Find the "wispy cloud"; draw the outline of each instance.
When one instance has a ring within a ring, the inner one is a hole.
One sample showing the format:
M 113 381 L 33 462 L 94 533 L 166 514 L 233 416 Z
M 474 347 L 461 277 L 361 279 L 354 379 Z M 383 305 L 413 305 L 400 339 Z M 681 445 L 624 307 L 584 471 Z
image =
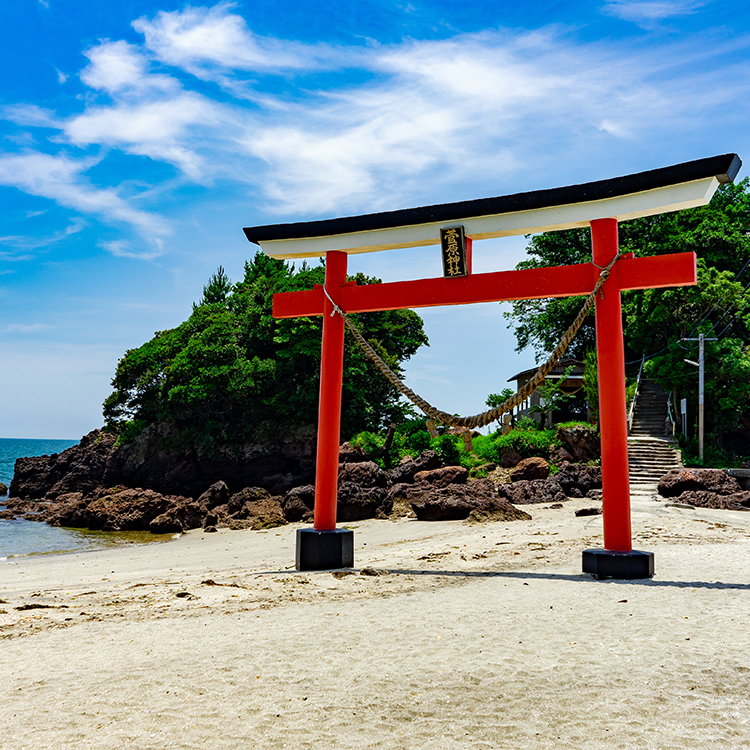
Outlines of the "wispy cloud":
M 160 241 L 155 244 L 155 248 L 149 250 L 137 251 L 131 249 L 131 242 L 124 240 L 111 241 L 101 242 L 99 246 L 116 257 L 143 260 L 153 260 L 163 255 L 163 245 Z
M 335 48 L 325 45 L 307 45 L 296 42 L 264 37 L 253 33 L 242 16 L 231 12 L 236 4 L 223 2 L 211 8 L 189 7 L 182 11 L 166 12 L 161 10 L 152 21 L 144 17 L 133 22 L 133 27 L 145 36 L 145 47 L 160 61 L 184 69 L 201 78 L 212 78 L 218 69 L 241 71 L 304 70 L 339 67 L 356 52 L 350 49 Z
M 552 27 L 526 33 L 505 29 L 435 40 L 331 48 L 257 36 L 231 3 L 210 7 L 190 7 L 136 20 L 132 26 L 143 35 L 143 45 L 108 39 L 84 52 L 90 61 L 79 75 L 87 89 L 80 113 L 67 117 L 27 104 L 4 108 L 2 115 L 22 127 L 55 127 L 58 134 L 43 147 L 0 158 L 0 182 L 53 200 L 82 213 L 130 225 L 143 236 L 167 237 L 170 229 L 163 218 L 144 209 L 150 194 L 188 184 L 234 184 L 271 212 L 306 216 L 394 207 L 425 193 L 472 178 L 501 181 L 566 154 L 591 153 L 596 144 L 650 138 L 710 120 L 750 88 L 749 76 L 724 64 L 724 39 L 636 48 L 633 44 L 582 42 L 568 30 Z M 115 151 L 174 166 L 178 173 L 145 185 L 139 199 L 126 196 L 115 173 L 91 169 Z M 627 20 L 658 19 L 694 12 L 702 5 L 695 0 L 638 1 L 610 0 L 604 10 Z M 118 257 L 154 258 L 164 250 L 154 245 L 142 250 L 118 240 L 100 246 Z M 326 90 L 288 85 L 289 79 L 317 81 L 325 68 Z M 220 83 L 224 92 L 196 81 L 193 76 Z M 359 70 L 355 81 L 348 73 L 353 65 Z M 704 72 L 696 77 L 696 60 Z M 40 151 L 58 149 L 52 156 Z
M 96 159 L 73 159 L 63 155 L 54 156 L 38 152 L 27 152 L 22 154 L 0 156 L 0 184 L 18 188 L 28 193 L 53 200 L 59 204 L 87 214 L 95 214 L 107 221 L 121 222 L 132 226 L 147 236 L 169 234 L 169 227 L 161 217 L 132 207 L 127 201 L 120 197 L 114 188 L 98 188 L 87 182 L 83 175 L 86 170 L 97 163 Z
M 608 0 L 602 9 L 604 13 L 635 23 L 646 28 L 651 28 L 659 22 L 666 19 L 686 16 L 694 13 L 708 4 L 711 0 Z
M 52 325 L 41 323 L 36 323 L 32 324 L 13 324 L 5 326 L 4 331 L 10 333 L 19 333 L 24 334 L 33 333 L 42 330 L 52 328 Z
M 24 251 L 48 247 L 82 231 L 87 225 L 87 221 L 82 217 L 74 217 L 69 225 L 60 230 L 48 235 L 40 235 L 32 231 L 22 235 L 0 237 L 0 245 L 14 247 Z M 26 219 L 32 219 L 46 213 L 44 210 L 26 213 Z M 27 260 L 33 258 L 33 255 L 15 255 L 15 260 Z

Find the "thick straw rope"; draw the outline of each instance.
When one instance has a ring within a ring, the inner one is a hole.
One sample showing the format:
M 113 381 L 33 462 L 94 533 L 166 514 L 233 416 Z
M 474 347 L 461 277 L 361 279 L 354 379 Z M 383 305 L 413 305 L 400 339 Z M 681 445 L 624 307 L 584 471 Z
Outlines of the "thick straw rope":
M 359 345 L 393 386 L 432 420 L 453 427 L 460 427 L 472 429 L 490 424 L 525 401 L 544 381 L 547 375 L 567 349 L 594 303 L 597 294 L 608 277 L 612 268 L 619 257 L 618 254 L 601 273 L 595 286 L 577 316 L 545 363 L 541 365 L 535 375 L 511 397 L 498 406 L 479 414 L 468 417 L 457 417 L 436 408 L 411 390 L 387 365 L 357 329 L 343 310 L 333 302 L 324 286 L 324 293 L 333 306 L 333 314 L 339 313 Z

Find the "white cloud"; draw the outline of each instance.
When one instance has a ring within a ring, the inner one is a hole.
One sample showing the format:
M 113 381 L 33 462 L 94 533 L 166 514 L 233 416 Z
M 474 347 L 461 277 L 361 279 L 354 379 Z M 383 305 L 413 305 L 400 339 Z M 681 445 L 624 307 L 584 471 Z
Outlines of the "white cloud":
M 23 125 L 37 127 L 51 127 L 55 128 L 59 127 L 59 120 L 55 117 L 55 113 L 50 110 L 31 104 L 7 105 L 0 110 L 3 119 L 13 122 L 18 125 Z
M 602 9 L 604 13 L 644 26 L 649 27 L 660 21 L 669 18 L 680 17 L 692 14 L 707 4 L 711 0 L 608 0 Z
M 70 142 L 78 146 L 85 146 L 94 144 L 118 147 L 129 153 L 145 156 L 176 165 L 190 177 L 197 180 L 202 178 L 203 161 L 196 151 L 208 131 L 217 126 L 220 120 L 219 108 L 200 95 L 189 92 L 183 92 L 176 96 L 159 100 L 131 103 L 117 103 L 112 106 L 91 108 L 64 124 L 64 131 Z M 188 131 L 193 125 L 201 133 L 191 135 Z
M 178 82 L 168 76 L 150 74 L 148 70 L 148 60 L 133 46 L 123 41 L 112 42 L 108 41 L 84 52 L 91 62 L 80 74 L 81 79 L 87 86 L 113 94 L 130 90 L 141 91 L 145 89 L 152 89 L 168 91 L 180 88 Z
M 182 11 L 160 11 L 153 20 L 141 18 L 132 23 L 133 27 L 145 36 L 146 46 L 161 61 L 187 70 L 204 78 L 209 74 L 206 66 L 217 66 L 228 69 L 250 71 L 256 70 L 303 69 L 319 67 L 338 52 L 340 65 L 345 50 L 334 50 L 324 45 L 306 45 L 258 36 L 249 31 L 244 17 L 229 11 L 234 7 L 234 3 L 221 3 L 211 8 L 189 7 Z
M 56 69 L 57 77 L 58 77 L 58 81 L 60 84 L 64 84 L 68 79 L 69 76 L 58 69 Z
M 20 189 L 30 194 L 52 199 L 61 205 L 69 207 L 86 214 L 98 215 L 108 221 L 121 222 L 132 226 L 146 236 L 169 234 L 169 227 L 161 217 L 132 207 L 129 203 L 119 196 L 114 188 L 97 188 L 87 183 L 82 173 L 95 164 L 97 160 L 74 160 L 65 155 L 53 156 L 37 152 L 28 152 L 17 155 L 0 157 L 0 184 Z
M 0 237 L 0 244 L 6 245 L 24 250 L 29 250 L 48 247 L 82 231 L 88 224 L 86 220 L 81 217 L 74 217 L 69 225 L 60 230 L 49 235 L 39 235 L 30 228 L 27 234 L 12 236 Z M 35 211 L 26 213 L 26 219 L 32 219 L 47 212 L 45 211 Z M 16 260 L 27 260 L 35 257 L 31 255 L 15 255 Z
M 140 252 L 131 250 L 131 243 L 125 240 L 117 240 L 113 241 L 100 242 L 98 245 L 116 257 L 142 260 L 153 260 L 163 255 L 163 245 L 159 242 L 155 242 L 156 249 L 141 251 Z

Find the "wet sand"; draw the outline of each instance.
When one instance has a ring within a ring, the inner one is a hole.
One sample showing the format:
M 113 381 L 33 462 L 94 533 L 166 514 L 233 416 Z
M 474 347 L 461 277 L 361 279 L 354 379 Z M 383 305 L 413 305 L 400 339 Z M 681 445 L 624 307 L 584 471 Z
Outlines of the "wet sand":
M 295 525 L 263 532 L 192 532 L 169 543 L 60 556 L 12 559 L 0 567 L 0 733 L 2 748 L 409 748 L 745 748 L 750 741 L 750 513 L 677 508 L 645 498 L 633 498 L 634 547 L 656 553 L 656 576 L 650 581 L 599 582 L 581 573 L 581 550 L 601 545 L 601 516 L 575 518 L 573 511 L 592 502 L 572 499 L 559 510 L 527 505 L 533 521 L 480 524 L 372 520 L 355 524 L 355 570 L 337 573 L 293 571 Z

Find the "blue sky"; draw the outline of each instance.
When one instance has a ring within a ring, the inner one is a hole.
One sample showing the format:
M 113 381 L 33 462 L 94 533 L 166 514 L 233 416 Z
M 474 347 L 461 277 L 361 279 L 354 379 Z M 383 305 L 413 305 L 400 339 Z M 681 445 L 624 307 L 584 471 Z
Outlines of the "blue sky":
M 242 226 L 338 216 L 490 196 L 611 177 L 726 152 L 750 158 L 747 101 L 750 81 L 748 11 L 743 4 L 684 0 L 508 3 L 340 1 L 196 4 L 145 1 L 16 0 L 0 6 L 0 437 L 76 438 L 101 424 L 101 406 L 120 355 L 186 318 L 209 276 L 221 263 L 235 281 L 254 249 L 243 237 Z M 532 352 L 516 353 L 499 304 L 433 309 L 423 314 L 432 345 L 414 358 L 407 370 L 409 385 L 447 412 L 476 413 L 486 396 L 534 361 Z M 435 248 L 352 256 L 349 268 L 391 280 L 441 275 Z M 475 272 L 512 268 L 524 255 L 524 238 L 475 243 Z

